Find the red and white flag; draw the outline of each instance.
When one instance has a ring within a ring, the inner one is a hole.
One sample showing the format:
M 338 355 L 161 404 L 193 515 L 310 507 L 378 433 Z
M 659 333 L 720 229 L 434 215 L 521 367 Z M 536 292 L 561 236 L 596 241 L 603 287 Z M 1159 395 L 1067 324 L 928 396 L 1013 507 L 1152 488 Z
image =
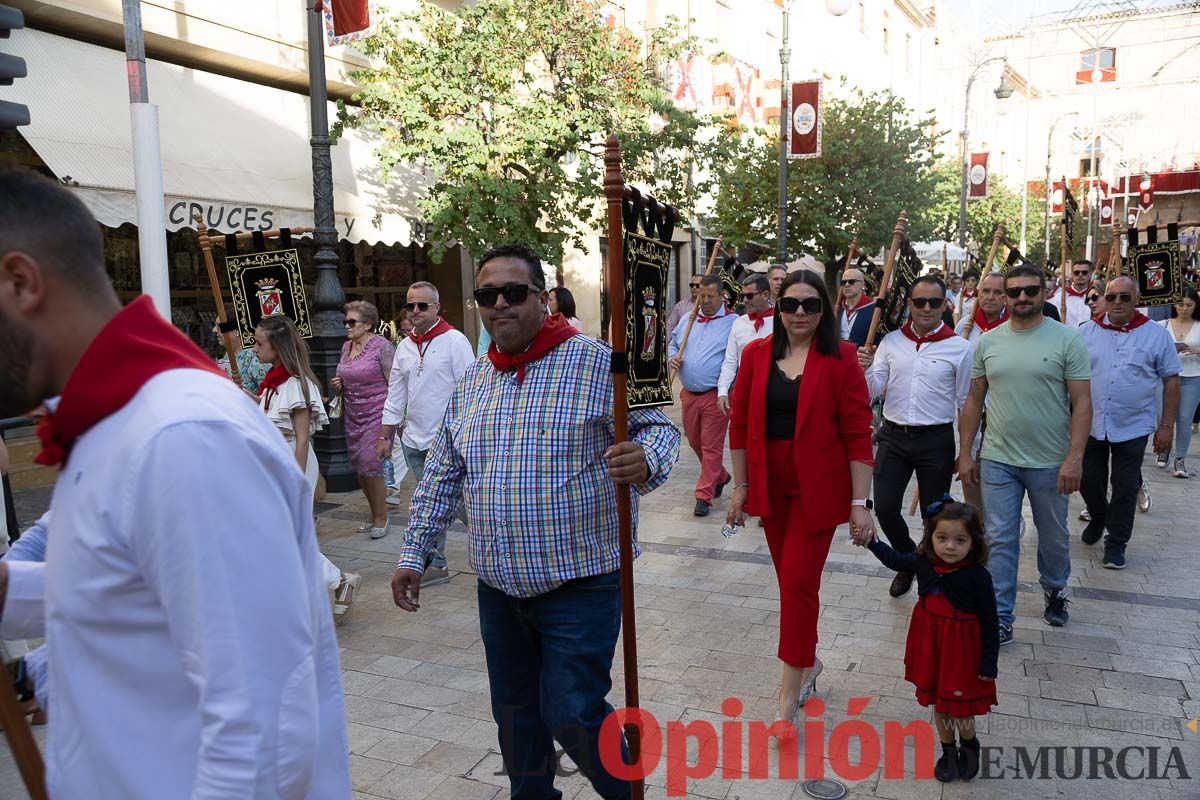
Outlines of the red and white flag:
M 318 8 L 322 11 L 326 30 L 327 46 L 340 46 L 366 38 L 374 32 L 372 24 L 373 12 L 371 0 L 318 0 Z
M 1115 222 L 1114 198 L 1110 197 L 1106 197 L 1099 200 L 1099 215 L 1100 225 L 1105 226 L 1113 226 Z
M 821 101 L 821 80 L 792 82 L 789 87 L 789 102 L 787 111 L 790 119 L 788 149 L 789 158 L 800 159 L 819 158 L 821 154 L 822 134 Z
M 1051 214 L 1061 214 L 1063 210 L 1063 185 L 1061 181 L 1056 181 L 1052 183 L 1051 206 Z
M 1152 177 L 1147 176 L 1140 180 L 1139 187 L 1138 210 L 1143 213 L 1147 212 L 1154 206 L 1154 182 Z
M 968 174 L 968 200 L 983 199 L 987 198 L 988 162 L 989 153 L 971 153 Z

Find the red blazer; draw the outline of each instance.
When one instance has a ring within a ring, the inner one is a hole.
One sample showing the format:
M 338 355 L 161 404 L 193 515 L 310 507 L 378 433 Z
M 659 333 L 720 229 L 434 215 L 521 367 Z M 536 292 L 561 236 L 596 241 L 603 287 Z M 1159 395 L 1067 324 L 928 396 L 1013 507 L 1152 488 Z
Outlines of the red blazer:
M 873 464 L 871 436 L 872 413 L 863 369 L 859 366 L 855 345 L 841 341 L 839 356 L 824 356 L 810 349 L 799 391 L 794 440 L 795 466 L 802 496 L 803 530 L 814 532 L 832 529 L 848 521 L 852 491 L 849 462 L 853 460 Z M 745 512 L 751 516 L 769 517 L 769 480 L 766 455 L 765 412 L 767 379 L 772 366 L 772 335 L 745 346 L 732 394 L 729 430 L 730 450 L 745 450 L 749 486 Z

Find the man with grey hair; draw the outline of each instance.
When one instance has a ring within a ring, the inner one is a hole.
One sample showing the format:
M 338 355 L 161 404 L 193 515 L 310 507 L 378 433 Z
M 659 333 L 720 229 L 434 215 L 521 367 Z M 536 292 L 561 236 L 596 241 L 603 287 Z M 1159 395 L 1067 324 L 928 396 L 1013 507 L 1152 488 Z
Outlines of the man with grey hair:
M 1085 323 L 1078 329 L 1089 352 L 1092 373 L 1091 392 L 1093 412 L 1090 432 L 1084 453 L 1080 490 L 1091 518 L 1082 535 L 1083 543 L 1094 546 L 1104 536 L 1103 568 L 1122 569 L 1125 565 L 1125 549 L 1131 537 L 1141 480 L 1141 464 L 1151 433 L 1155 452 L 1169 449 L 1179 400 L 1181 363 L 1170 333 L 1137 310 L 1139 299 L 1138 282 L 1126 275 L 1110 280 L 1104 297 L 1109 311 Z M 1157 393 L 1161 385 L 1163 400 L 1162 423 L 1156 423 Z M 1111 498 L 1107 493 L 1111 463 Z
M 747 313 L 735 320 L 731 328 L 717 385 L 717 404 L 722 413 L 728 415 L 730 410 L 730 392 L 739 366 L 742 351 L 749 342 L 771 335 L 773 328 L 773 309 L 771 302 L 775 289 L 768 277 L 754 272 L 742 281 L 742 299 Z
M 437 287 L 427 281 L 412 283 L 408 290 L 405 307 L 413 326 L 412 333 L 398 343 L 394 357 L 380 431 L 376 444 L 377 455 L 383 459 L 391 452 L 394 432 L 400 430 L 400 446 L 406 463 L 418 483 L 423 479 L 428 452 L 459 380 L 475 358 L 469 339 L 440 317 L 440 297 Z M 422 577 L 422 584 L 427 586 L 448 581 L 450 577 L 445 552 L 446 535 L 444 529 L 437 537 Z M 466 524 L 465 509 L 460 502 L 456 514 Z
M 841 338 L 852 342 L 858 347 L 865 346 L 869 334 L 870 322 L 874 312 L 874 299 L 867 294 L 864 274 L 858 269 L 853 268 L 843 271 L 840 282 L 840 297 L 838 311 L 841 334 Z

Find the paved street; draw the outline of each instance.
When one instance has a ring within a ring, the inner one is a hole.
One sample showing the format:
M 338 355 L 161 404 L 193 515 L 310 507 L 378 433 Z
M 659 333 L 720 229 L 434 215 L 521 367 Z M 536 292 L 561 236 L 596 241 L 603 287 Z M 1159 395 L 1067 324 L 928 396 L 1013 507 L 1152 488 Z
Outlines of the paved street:
M 1197 483 L 1172 478 L 1147 459 L 1145 471 L 1155 497 L 1152 512 L 1140 515 L 1124 573 L 1100 568 L 1100 550 L 1079 543 L 1078 495 L 1072 501 L 1073 548 L 1071 623 L 1063 630 L 1044 626 L 1032 546 L 1022 554 L 1015 643 L 1000 652 L 999 707 L 979 724 L 982 744 L 1001 749 L 987 779 L 946 785 L 912 778 L 912 746 L 908 741 L 906 779 L 884 778 L 880 767 L 861 780 L 846 780 L 850 797 L 894 800 L 942 798 L 1200 798 L 1200 735 L 1186 725 L 1200 715 L 1200 579 L 1195 570 Z M 453 581 L 423 591 L 421 612 L 406 616 L 391 603 L 388 583 L 402 539 L 404 513 L 393 513 L 393 534 L 375 542 L 353 531 L 366 507 L 360 495 L 328 497 L 320 517 L 321 548 L 344 569 L 363 573 L 365 586 L 349 620 L 340 629 L 355 797 L 406 800 L 483 800 L 508 796 L 498 754 L 475 608 L 475 582 L 467 567 L 465 530 L 456 525 L 448 541 Z M 730 541 L 719 536 L 724 501 L 706 521 L 690 515 L 697 461 L 687 448 L 668 485 L 642 502 L 641 539 L 646 552 L 636 566 L 641 699 L 659 722 L 709 720 L 720 730 L 723 700 L 734 696 L 744 703 L 741 721 L 774 719 L 779 668 L 774 655 L 778 621 L 775 579 L 762 533 L 754 524 Z M 834 778 L 832 759 L 846 737 L 832 732 L 846 718 L 849 698 L 870 699 L 859 717 L 882 733 L 885 721 L 928 720 L 904 680 L 902 658 L 908 618 L 916 593 L 897 601 L 886 595 L 891 575 L 867 552 L 851 547 L 843 530 L 836 538 L 823 579 L 819 654 L 826 664 L 817 692 L 823 702 L 825 772 Z M 686 783 L 688 796 L 734 800 L 806 797 L 796 780 L 778 780 L 773 749 L 770 780 L 749 780 L 744 756 L 734 781 L 714 776 Z M 1070 779 L 1078 746 L 1086 776 L 1090 759 L 1127 747 L 1125 774 L 1137 774 L 1154 756 L 1159 780 L 1102 779 Z M 0 769 L 0 798 L 25 797 L 6 751 Z M 585 780 L 576 774 L 559 780 L 566 798 L 595 797 Z M 666 758 L 649 780 L 648 798 L 666 797 Z M 621 706 L 623 680 L 618 645 L 611 702 Z M 1066 747 L 1064 771 L 1056 774 L 1052 751 L 1038 755 L 1037 747 Z M 1025 747 L 1034 776 L 1013 777 Z M 690 762 L 718 753 L 691 745 Z M 811 733 L 802 741 L 806 753 L 823 744 Z M 860 747 L 851 739 L 849 764 L 859 764 Z M 1048 777 L 1037 778 L 1042 763 L 1048 763 Z

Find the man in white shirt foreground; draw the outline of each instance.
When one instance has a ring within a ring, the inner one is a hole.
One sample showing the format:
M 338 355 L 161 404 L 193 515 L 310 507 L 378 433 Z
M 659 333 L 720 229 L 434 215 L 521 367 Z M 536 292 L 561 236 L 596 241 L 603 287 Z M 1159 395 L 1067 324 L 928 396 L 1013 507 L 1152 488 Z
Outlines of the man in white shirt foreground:
M 872 399 L 883 399 L 883 422 L 878 434 L 874 473 L 875 513 L 894 550 L 911 554 L 916 548 L 905 521 L 902 508 L 907 486 L 915 470 L 922 510 L 949 492 L 957 459 L 953 425 L 970 389 L 971 345 L 941 320 L 946 304 L 946 286 L 940 278 L 926 276 L 916 279 L 908 300 L 910 319 L 901 330 L 887 334 L 876 350 L 868 346 L 858 351 Z M 892 597 L 904 596 L 911 588 L 914 574 L 899 572 L 888 589 Z
M 469 340 L 440 317 L 440 295 L 433 284 L 422 281 L 413 284 L 408 288 L 406 309 L 413 324 L 413 332 L 397 344 L 376 450 L 381 459 L 390 452 L 393 433 L 398 426 L 401 430 L 400 444 L 405 462 L 419 484 L 424 477 L 426 458 L 459 380 L 475 358 Z M 427 586 L 448 581 L 450 577 L 445 552 L 446 535 L 444 530 L 439 533 L 422 577 L 422 585 Z M 465 507 L 460 503 L 455 514 L 466 525 Z
M 123 309 L 106 277 L 100 228 L 78 198 L 29 170 L 0 169 L 0 375 L 0 417 L 17 416 L 46 401 L 52 412 L 39 425 L 42 464 L 64 464 L 54 491 L 46 564 L 0 562 L 0 637 L 46 636 L 53 701 L 46 755 L 48 792 L 54 798 L 329 798 L 350 796 L 348 747 L 336 642 L 314 534 L 310 488 L 283 439 L 253 402 L 142 297 Z
M 743 281 L 742 298 L 747 313 L 739 317 L 732 325 L 718 382 L 718 407 L 722 413 L 728 415 L 730 410 L 730 391 L 739 367 L 742 350 L 751 341 L 766 337 L 772 333 L 774 309 L 771 305 L 772 288 L 768 277 L 758 274 L 753 274 Z

